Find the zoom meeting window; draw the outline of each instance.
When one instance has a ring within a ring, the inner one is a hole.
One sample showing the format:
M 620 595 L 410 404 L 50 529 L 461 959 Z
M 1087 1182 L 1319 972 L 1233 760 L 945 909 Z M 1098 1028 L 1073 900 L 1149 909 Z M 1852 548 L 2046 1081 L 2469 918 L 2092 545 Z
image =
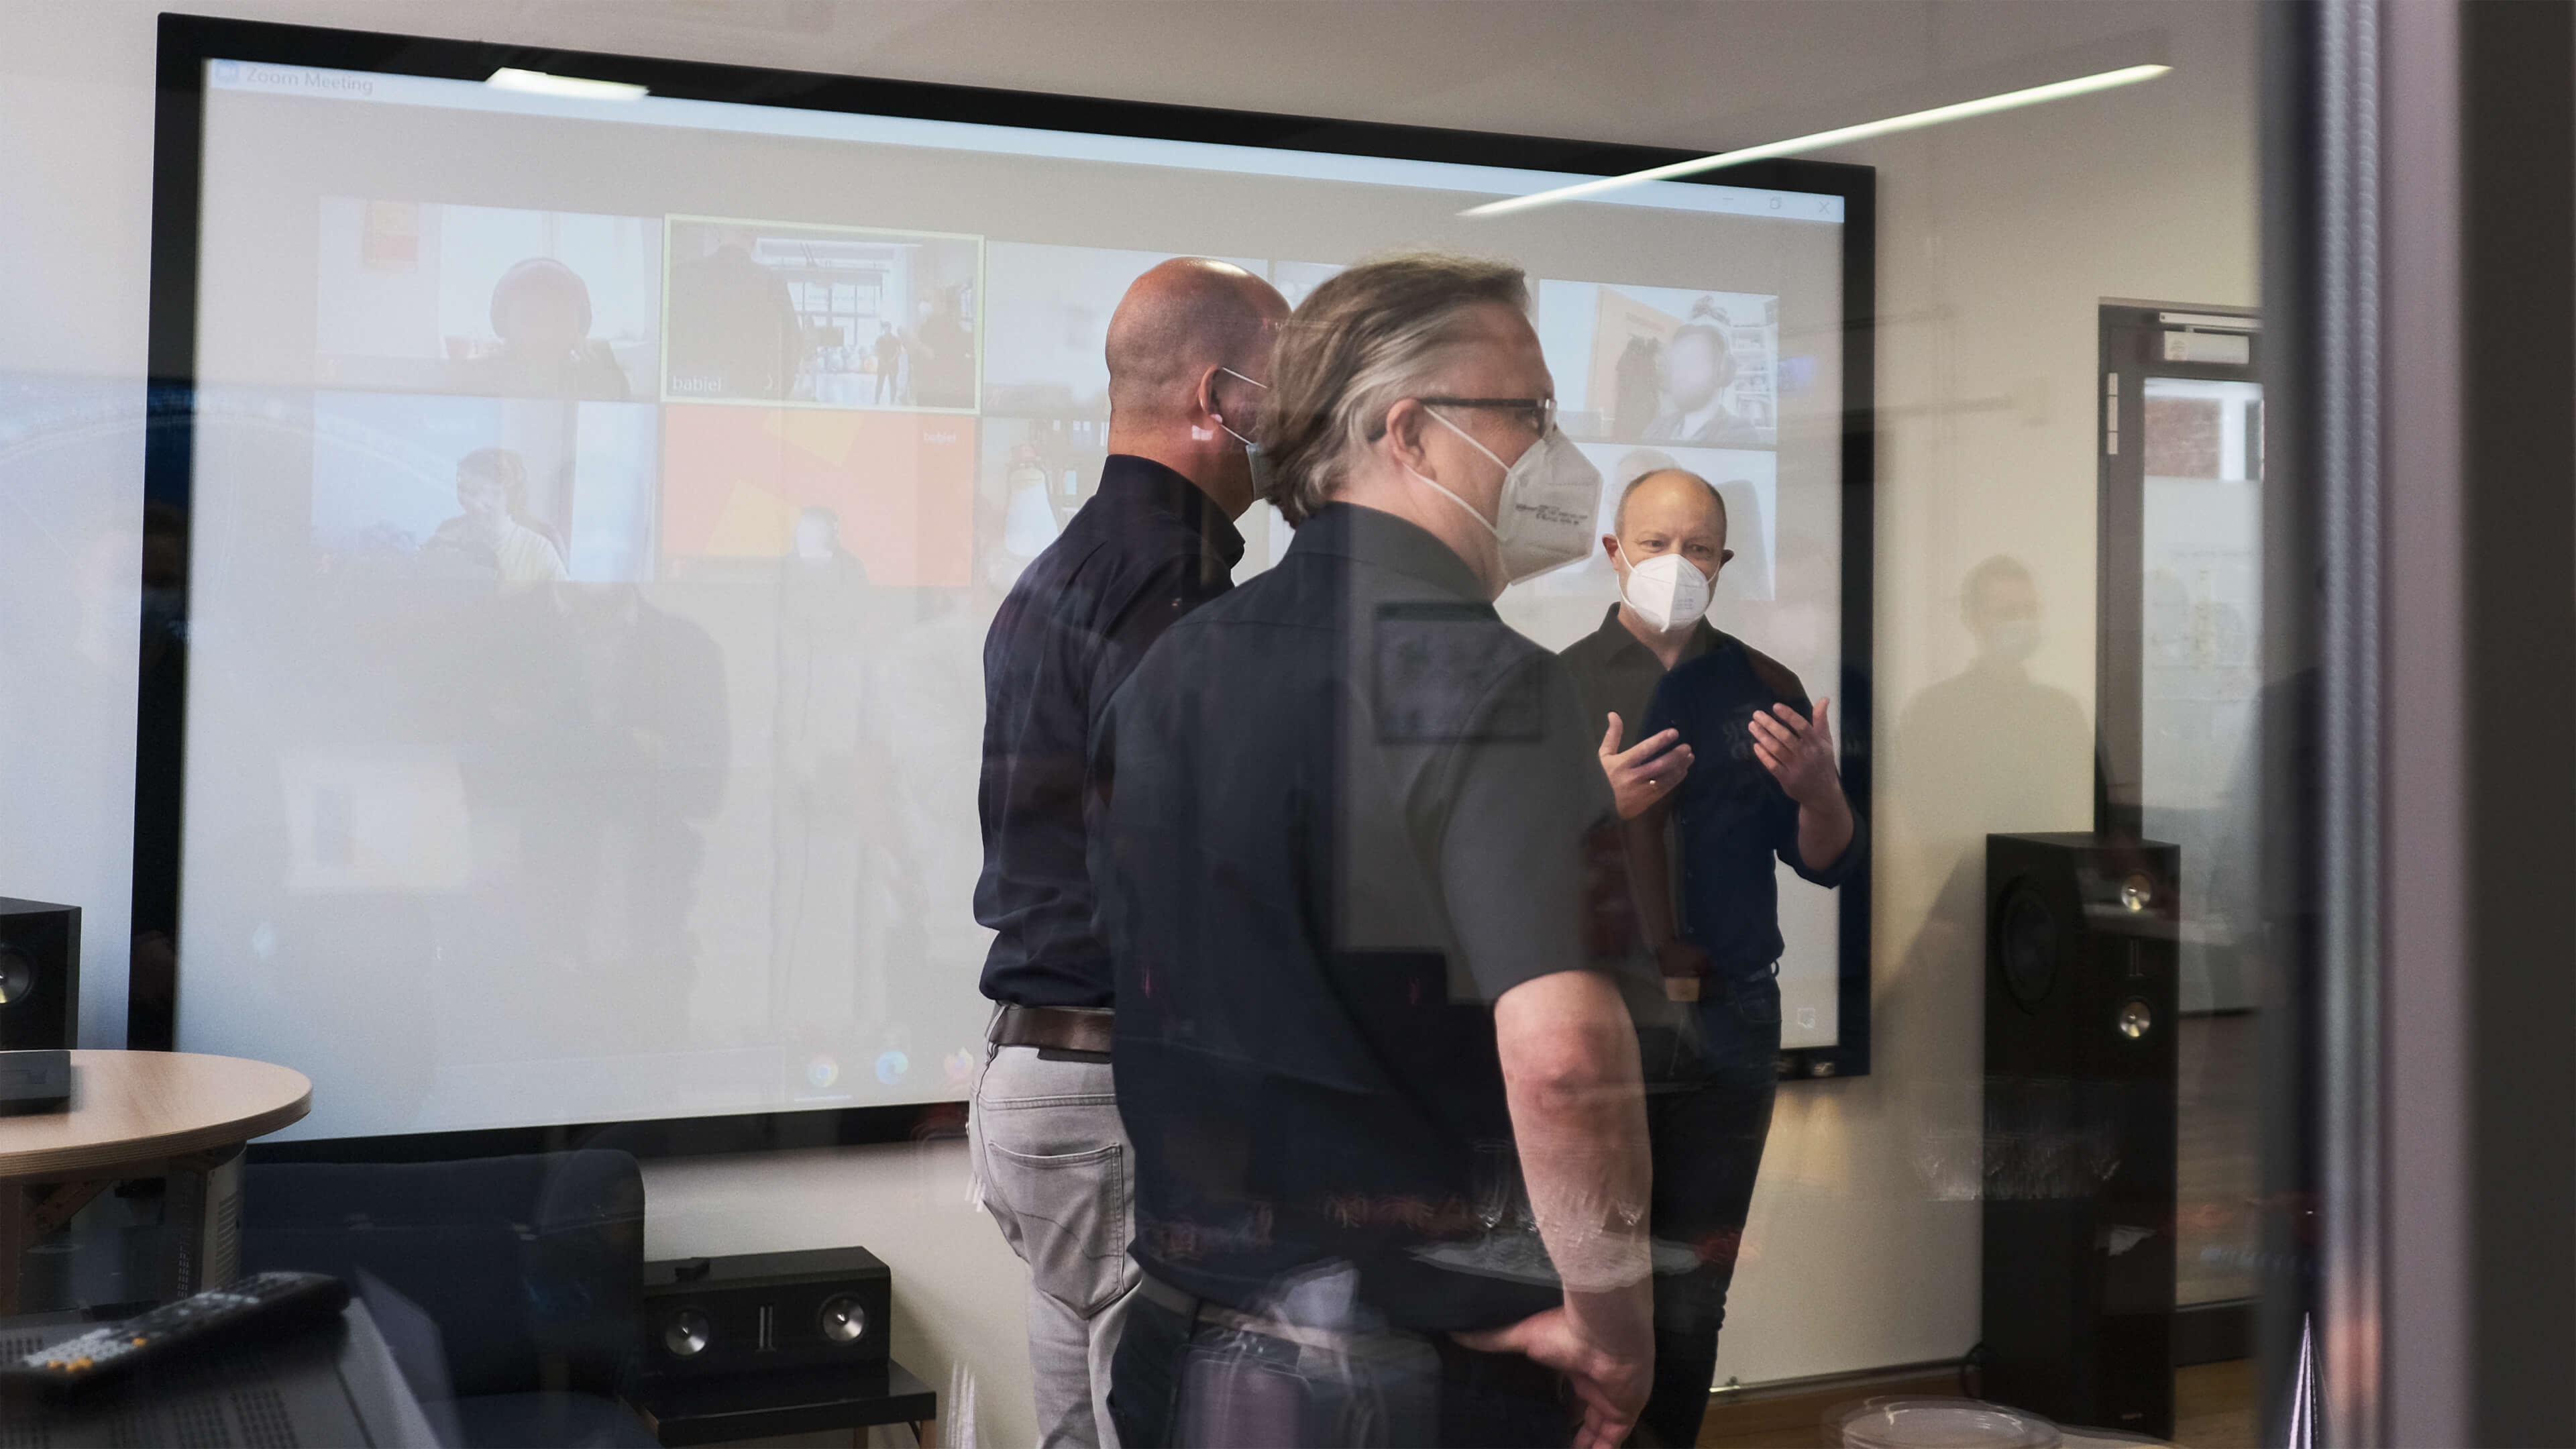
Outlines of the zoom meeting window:
M 1528 268 L 1566 429 L 1603 471 L 1602 528 L 1625 480 L 1674 462 L 1726 492 L 1736 550 L 1712 618 L 1831 694 L 1839 677 L 1840 199 L 1669 183 L 1483 221 L 1461 210 L 1567 180 L 1542 173 L 649 98 L 623 102 L 524 95 L 467 82 L 212 62 L 205 114 L 179 1046 L 294 1062 L 316 1078 L 314 1113 L 291 1135 L 330 1136 L 960 1099 L 978 1062 L 987 1009 L 974 984 L 989 935 L 974 922 L 984 633 L 1006 590 L 1090 494 L 1106 452 L 1105 324 L 1130 279 L 1167 255 L 1217 255 L 1269 278 L 1293 302 L 1355 258 L 1419 245 L 1506 256 Z M 1786 1044 L 1832 1043 L 1837 952 L 1832 898 L 1784 874 Z M 1616 583 L 1599 555 L 1508 592 L 1504 617 L 1551 648 L 1597 628 Z M 1290 532 L 1265 506 L 1246 519 L 1245 576 L 1277 560 Z

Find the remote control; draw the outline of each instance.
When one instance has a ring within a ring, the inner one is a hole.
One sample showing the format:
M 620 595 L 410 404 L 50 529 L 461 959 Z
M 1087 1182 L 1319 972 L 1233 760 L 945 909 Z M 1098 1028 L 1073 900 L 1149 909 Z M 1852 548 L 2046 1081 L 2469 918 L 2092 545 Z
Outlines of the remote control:
M 175 1301 L 119 1323 L 105 1325 L 11 1361 L 0 1361 L 0 1385 L 16 1388 L 34 1385 L 64 1388 L 85 1386 L 211 1341 L 234 1338 L 251 1326 L 338 1314 L 351 1298 L 347 1285 L 337 1278 L 304 1272 L 267 1272 Z

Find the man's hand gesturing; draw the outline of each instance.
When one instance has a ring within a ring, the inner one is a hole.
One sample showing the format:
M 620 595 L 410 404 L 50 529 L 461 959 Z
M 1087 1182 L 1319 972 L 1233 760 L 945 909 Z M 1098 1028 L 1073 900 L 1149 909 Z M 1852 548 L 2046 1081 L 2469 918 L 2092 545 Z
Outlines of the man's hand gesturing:
M 1753 714 L 1749 723 L 1756 755 L 1791 799 L 1802 806 L 1821 808 L 1840 799 L 1837 758 L 1829 720 L 1830 699 L 1817 700 L 1812 721 L 1784 703 Z

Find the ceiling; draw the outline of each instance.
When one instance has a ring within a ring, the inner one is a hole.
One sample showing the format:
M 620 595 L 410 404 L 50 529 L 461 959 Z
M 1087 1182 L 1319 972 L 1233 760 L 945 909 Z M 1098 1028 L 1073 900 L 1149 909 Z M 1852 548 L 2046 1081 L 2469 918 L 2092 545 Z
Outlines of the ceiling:
M 209 12 L 817 70 L 1708 149 L 1768 140 L 2143 61 L 2228 66 L 2250 84 L 2254 0 L 540 0 L 216 0 Z

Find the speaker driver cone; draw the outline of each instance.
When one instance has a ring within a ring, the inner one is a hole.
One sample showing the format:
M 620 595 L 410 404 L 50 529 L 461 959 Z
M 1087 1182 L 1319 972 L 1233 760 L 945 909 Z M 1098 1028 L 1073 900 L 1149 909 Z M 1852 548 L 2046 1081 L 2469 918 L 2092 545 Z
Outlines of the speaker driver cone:
M 663 1338 L 665 1349 L 675 1356 L 686 1358 L 694 1356 L 707 1348 L 711 1340 L 711 1327 L 705 1315 L 693 1309 L 685 1309 L 676 1313 L 667 1321 Z
M 2151 1006 L 2143 999 L 2132 998 L 2124 1002 L 2119 1012 L 2116 1024 L 2120 1034 L 2132 1040 L 2143 1039 L 2154 1027 L 2154 1016 Z
M 17 1004 L 33 994 L 40 978 L 35 966 L 23 956 L 13 951 L 0 950 L 0 1006 Z
M 836 1344 L 854 1343 L 865 1335 L 868 1325 L 868 1315 L 865 1307 L 856 1296 L 843 1294 L 834 1296 L 822 1305 L 819 1320 L 821 1331 L 828 1340 Z
M 2010 886 L 1999 915 L 1997 950 L 2005 985 L 2012 998 L 2023 1007 L 2035 1009 L 2048 997 L 2058 971 L 2059 929 L 2055 914 L 2037 889 L 2023 881 Z

